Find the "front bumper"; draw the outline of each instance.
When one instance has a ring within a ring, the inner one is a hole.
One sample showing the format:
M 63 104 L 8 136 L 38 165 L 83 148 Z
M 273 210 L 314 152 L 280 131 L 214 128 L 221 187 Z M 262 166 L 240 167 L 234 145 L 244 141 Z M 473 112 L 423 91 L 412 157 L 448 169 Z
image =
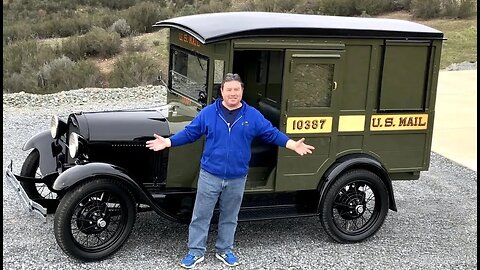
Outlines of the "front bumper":
M 22 186 L 15 176 L 12 171 L 13 161 L 11 161 L 9 166 L 7 166 L 6 173 L 6 177 L 9 181 L 10 183 L 17 192 L 17 194 L 21 197 L 25 204 L 24 205 L 28 210 L 28 211 L 38 215 L 44 222 L 46 222 L 47 210 L 47 208 L 46 208 L 40 204 L 30 199 Z

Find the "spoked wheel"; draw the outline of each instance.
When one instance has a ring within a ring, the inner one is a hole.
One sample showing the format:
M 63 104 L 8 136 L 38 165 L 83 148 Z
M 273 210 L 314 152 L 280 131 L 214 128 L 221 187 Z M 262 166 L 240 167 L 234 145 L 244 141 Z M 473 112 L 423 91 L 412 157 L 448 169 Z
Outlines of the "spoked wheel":
M 337 242 L 346 243 L 358 242 L 366 239 L 374 234 L 382 225 L 386 217 L 389 206 L 389 201 L 388 192 L 383 182 L 377 175 L 370 171 L 361 169 L 349 171 L 338 178 L 327 191 L 325 196 L 320 206 L 320 219 L 323 227 L 329 236 Z
M 57 194 L 49 189 L 45 183 L 41 183 L 29 182 L 21 181 L 20 183 L 29 197 L 32 199 L 57 199 Z M 38 150 L 34 149 L 27 157 L 24 162 L 21 171 L 20 175 L 22 176 L 38 178 L 42 178 L 43 176 L 40 171 L 39 166 L 40 155 Z
M 100 260 L 116 252 L 125 242 L 130 234 L 134 224 L 136 215 L 136 211 L 134 199 L 131 193 L 124 187 L 113 180 L 107 179 L 98 179 L 84 183 L 68 192 L 61 201 L 57 209 L 54 222 L 54 231 L 57 242 L 65 253 L 74 258 L 84 261 L 89 261 Z

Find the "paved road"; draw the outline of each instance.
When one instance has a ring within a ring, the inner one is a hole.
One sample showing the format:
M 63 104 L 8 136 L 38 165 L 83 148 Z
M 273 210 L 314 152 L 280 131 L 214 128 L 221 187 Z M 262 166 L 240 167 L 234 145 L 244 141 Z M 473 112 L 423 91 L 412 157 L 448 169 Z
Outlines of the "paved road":
M 439 80 L 437 90 L 436 107 L 433 138 L 431 150 L 448 158 L 473 170 L 477 171 L 477 70 L 467 70 L 465 71 L 441 71 L 439 75 Z

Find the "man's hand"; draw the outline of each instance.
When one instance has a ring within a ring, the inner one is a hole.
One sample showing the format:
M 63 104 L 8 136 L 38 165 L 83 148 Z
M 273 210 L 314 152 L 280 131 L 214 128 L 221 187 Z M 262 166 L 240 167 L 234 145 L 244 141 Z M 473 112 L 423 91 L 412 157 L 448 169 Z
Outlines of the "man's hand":
M 306 154 L 311 154 L 312 152 L 315 148 L 312 146 L 304 143 L 305 139 L 306 138 L 302 138 L 301 140 L 295 141 L 291 139 L 288 140 L 286 145 L 286 149 L 287 148 L 294 151 L 298 154 L 302 156 Z
M 150 140 L 146 142 L 146 147 L 150 149 L 150 150 L 157 151 L 162 150 L 166 148 L 171 147 L 171 142 L 169 138 L 165 138 L 156 134 L 154 134 L 155 139 L 154 140 Z

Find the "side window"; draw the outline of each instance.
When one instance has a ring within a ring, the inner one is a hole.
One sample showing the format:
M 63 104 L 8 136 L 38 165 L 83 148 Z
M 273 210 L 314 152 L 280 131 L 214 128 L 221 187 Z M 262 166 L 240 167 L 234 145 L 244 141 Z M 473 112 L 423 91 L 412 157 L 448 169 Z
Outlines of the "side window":
M 291 101 L 293 106 L 298 107 L 331 107 L 331 98 L 334 81 L 333 82 L 334 64 L 303 63 L 300 63 L 295 65 L 292 71 L 292 84 L 295 90 L 292 92 Z
M 215 67 L 214 68 L 214 84 L 221 84 L 222 80 L 223 80 L 224 72 L 225 61 L 221 60 L 215 60 L 214 63 Z
M 223 78 L 225 71 L 225 61 L 223 60 L 215 60 L 214 63 L 214 80 L 212 96 L 212 100 L 213 102 L 216 98 L 221 96 L 220 91 L 221 84 L 223 80 Z
M 425 107 L 425 98 L 427 90 L 427 81 L 429 70 L 429 64 L 431 47 L 429 41 L 387 41 L 385 48 L 380 92 L 379 109 L 383 111 L 408 110 L 418 110 L 423 111 Z
M 286 115 L 290 118 L 297 115 L 301 116 L 318 114 L 320 112 L 324 113 L 331 112 L 332 108 L 336 108 L 338 100 L 335 93 L 342 90 L 345 61 L 345 50 L 343 50 L 343 44 L 335 44 L 339 50 L 286 50 L 285 55 L 284 84 L 282 96 L 282 101 L 285 105 Z

